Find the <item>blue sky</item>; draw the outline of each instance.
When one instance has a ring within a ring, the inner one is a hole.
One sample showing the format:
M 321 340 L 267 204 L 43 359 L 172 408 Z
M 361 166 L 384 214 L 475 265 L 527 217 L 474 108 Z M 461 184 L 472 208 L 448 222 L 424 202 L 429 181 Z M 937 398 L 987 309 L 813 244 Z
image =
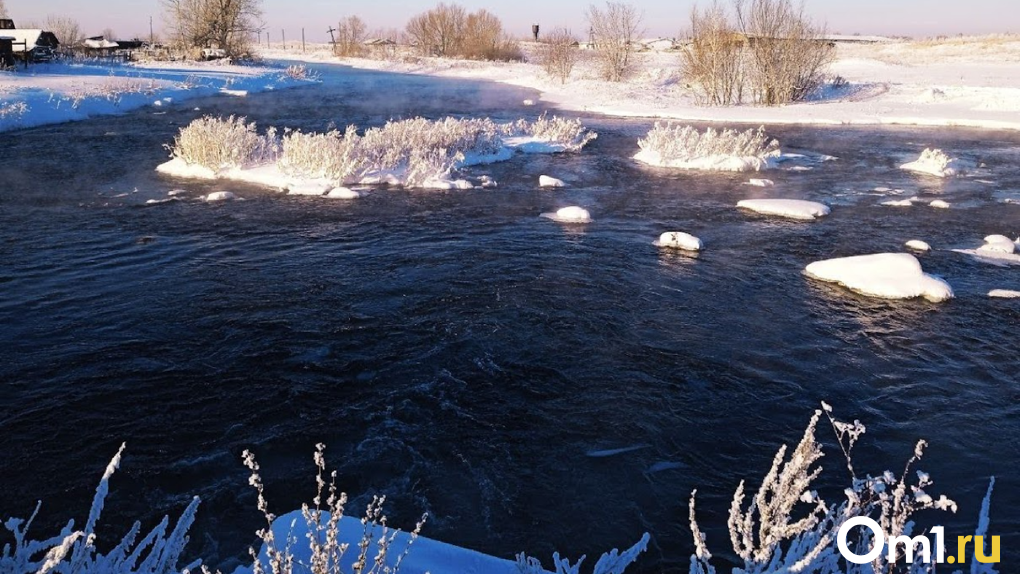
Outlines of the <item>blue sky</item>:
M 1013 0 L 807 0 L 807 11 L 819 20 L 826 22 L 830 32 L 922 36 L 943 34 L 1009 32 L 1020 33 L 1020 4 Z M 265 19 L 274 42 L 278 41 L 283 28 L 289 41 L 300 38 L 303 27 L 310 42 L 327 40 L 326 28 L 341 17 L 353 14 L 362 17 L 370 28 L 402 28 L 409 16 L 434 6 L 439 0 L 263 0 Z M 65 14 L 77 19 L 87 34 L 97 34 L 108 26 L 122 36 L 147 35 L 151 15 L 157 31 L 163 26 L 159 0 L 6 0 L 8 10 L 17 21 L 43 21 L 48 14 Z M 469 9 L 486 8 L 498 15 L 513 34 L 528 34 L 531 23 L 539 23 L 545 30 L 564 25 L 581 35 L 586 28 L 583 13 L 592 0 L 461 0 L 460 4 Z M 633 0 L 633 4 L 643 12 L 647 36 L 673 36 L 684 27 L 694 0 Z

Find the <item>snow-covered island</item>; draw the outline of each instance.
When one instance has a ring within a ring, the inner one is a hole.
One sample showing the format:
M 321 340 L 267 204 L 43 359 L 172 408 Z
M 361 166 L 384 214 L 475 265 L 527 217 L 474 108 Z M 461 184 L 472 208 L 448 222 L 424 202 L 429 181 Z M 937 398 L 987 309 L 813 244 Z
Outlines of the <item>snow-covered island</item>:
M 354 199 L 354 192 L 338 190 L 349 184 L 387 185 L 439 189 L 467 189 L 493 186 L 491 178 L 484 176 L 473 182 L 455 176 L 456 171 L 465 167 L 509 160 L 516 151 L 527 153 L 578 152 L 598 135 L 582 126 L 581 121 L 542 116 L 534 121 L 522 120 L 499 124 L 489 119 L 455 119 L 428 120 L 423 118 L 391 121 L 381 128 L 370 128 L 360 135 L 353 125 L 344 132 L 315 133 L 289 132 L 280 137 L 273 127 L 261 135 L 254 124 L 232 116 L 228 118 L 203 117 L 181 129 L 171 148 L 173 159 L 156 167 L 160 173 L 184 178 L 236 180 L 259 184 L 298 195 L 311 195 Z M 563 181 L 543 176 L 539 183 L 544 186 L 561 187 Z

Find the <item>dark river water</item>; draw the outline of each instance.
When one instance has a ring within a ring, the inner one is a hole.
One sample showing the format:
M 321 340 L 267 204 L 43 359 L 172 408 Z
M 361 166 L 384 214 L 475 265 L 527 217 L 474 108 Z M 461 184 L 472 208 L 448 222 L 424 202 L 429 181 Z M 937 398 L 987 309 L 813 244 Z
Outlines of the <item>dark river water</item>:
M 732 558 L 724 523 L 732 492 L 743 477 L 756 489 L 780 444 L 795 443 L 820 400 L 833 404 L 837 415 L 869 426 L 855 454 L 859 472 L 900 471 L 920 437 L 932 444 L 921 465 L 960 507 L 958 515 L 921 514 L 920 524 L 945 523 L 951 536 L 972 532 L 989 475 L 997 476 L 991 533 L 1003 535 L 1004 560 L 1017 561 L 1020 525 L 1020 303 L 985 296 L 993 288 L 1020 288 L 1020 270 L 979 264 L 948 249 L 977 246 L 987 234 L 1020 235 L 1020 207 L 1002 200 L 1020 197 L 1020 134 L 955 129 L 770 127 L 786 151 L 830 154 L 838 160 L 770 172 L 775 188 L 743 186 L 748 175 L 681 173 L 645 168 L 630 159 L 652 121 L 581 117 L 601 135 L 581 154 L 518 157 L 466 173 L 493 175 L 499 188 L 469 191 L 373 190 L 355 202 L 288 196 L 254 186 L 177 180 L 154 172 L 178 128 L 202 114 L 244 114 L 261 125 L 324 130 L 331 124 L 379 125 L 391 117 L 467 115 L 509 120 L 543 111 L 521 103 L 535 92 L 495 85 L 387 75 L 320 66 L 324 85 L 239 98 L 219 97 L 113 117 L 4 134 L 0 164 L 0 516 L 28 516 L 37 498 L 44 501 L 36 534 L 51 535 L 71 515 L 82 521 L 103 468 L 123 440 L 128 448 L 106 507 L 99 539 L 111 542 L 137 517 L 152 525 L 163 513 L 179 513 L 192 494 L 203 497 L 189 552 L 227 569 L 242 558 L 260 520 L 239 454 L 248 447 L 260 456 L 272 509 L 282 513 L 311 498 L 314 489 L 313 444 L 322 441 L 343 488 L 354 495 L 388 494 L 391 521 L 406 528 L 422 510 L 433 515 L 425 535 L 505 557 L 524 550 L 547 559 L 554 549 L 573 557 L 631 544 L 646 530 L 654 539 L 637 572 L 685 571 L 691 550 L 687 497 L 697 487 L 701 520 L 722 563 Z M 943 304 L 870 300 L 806 279 L 800 271 L 816 259 L 901 249 L 906 239 L 925 239 L 936 251 L 919 257 L 926 271 L 945 277 L 958 297 Z M 765 196 L 822 200 L 833 206 L 832 216 L 812 224 L 765 218 L 734 209 L 739 199 Z M 930 145 L 985 164 L 978 176 L 940 182 L 896 169 Z M 818 429 L 828 448 L 820 489 L 833 502 L 848 480 L 829 429 Z M 698 257 L 660 251 L 650 242 L 668 229 L 692 232 L 706 243 Z M 952 209 L 881 207 L 895 192 L 872 192 L 878 186 L 952 203 Z M 538 215 L 572 203 L 588 208 L 596 222 L 581 227 L 561 226 Z M 178 187 L 193 197 L 230 189 L 247 201 L 212 204 L 191 200 L 146 206 Z M 564 178 L 570 186 L 554 193 L 537 189 L 540 173 Z M 608 458 L 588 453 L 634 446 L 642 448 Z

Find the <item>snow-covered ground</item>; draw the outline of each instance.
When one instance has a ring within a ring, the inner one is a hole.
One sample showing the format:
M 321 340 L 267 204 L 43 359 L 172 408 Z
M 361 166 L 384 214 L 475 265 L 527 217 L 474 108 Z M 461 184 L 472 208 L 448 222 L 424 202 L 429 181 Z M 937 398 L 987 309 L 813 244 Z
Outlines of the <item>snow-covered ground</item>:
M 843 88 L 827 87 L 810 102 L 772 108 L 753 106 L 709 107 L 697 106 L 680 70 L 678 54 L 674 52 L 637 53 L 638 69 L 627 82 L 609 83 L 598 80 L 588 52 L 582 52 L 582 59 L 564 85 L 549 77 L 535 63 L 492 63 L 417 57 L 399 52 L 386 59 L 343 59 L 342 63 L 360 68 L 460 78 L 485 79 L 541 90 L 542 100 L 565 109 L 623 116 L 671 118 L 698 121 L 720 121 L 762 124 L 792 123 L 805 124 L 896 124 L 1020 129 L 1020 36 L 1010 35 L 950 39 L 942 42 L 894 42 L 878 44 L 839 44 L 836 59 L 829 72 L 847 81 Z M 327 62 L 335 62 L 326 45 L 310 46 L 304 51 L 267 50 L 263 54 L 266 58 Z M 534 55 L 536 46 L 527 42 L 522 46 L 526 54 Z
M 116 114 L 147 106 L 160 107 L 191 98 L 221 93 L 225 96 L 242 97 L 251 93 L 298 85 L 307 81 L 287 75 L 286 70 L 259 66 L 245 66 L 217 63 L 172 62 L 118 63 L 85 62 L 37 64 L 11 72 L 0 73 L 0 131 L 85 119 L 92 116 Z

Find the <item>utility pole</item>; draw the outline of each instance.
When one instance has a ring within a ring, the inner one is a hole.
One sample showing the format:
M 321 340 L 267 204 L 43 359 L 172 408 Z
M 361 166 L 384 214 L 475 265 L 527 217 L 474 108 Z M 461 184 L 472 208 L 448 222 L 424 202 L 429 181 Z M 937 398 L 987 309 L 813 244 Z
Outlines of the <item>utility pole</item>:
M 329 35 L 330 33 L 332 48 L 333 46 L 333 54 L 336 55 L 336 43 L 335 39 L 334 34 L 337 30 L 331 27 L 328 30 Z
M 281 29 L 281 35 L 283 47 L 283 49 L 285 52 L 287 48 L 286 43 L 285 34 L 285 30 Z
M 301 31 L 302 35 L 302 53 L 305 53 L 305 30 L 303 27 Z
M 153 20 L 152 16 L 150 16 L 150 46 L 155 43 L 154 42 L 154 37 Z

